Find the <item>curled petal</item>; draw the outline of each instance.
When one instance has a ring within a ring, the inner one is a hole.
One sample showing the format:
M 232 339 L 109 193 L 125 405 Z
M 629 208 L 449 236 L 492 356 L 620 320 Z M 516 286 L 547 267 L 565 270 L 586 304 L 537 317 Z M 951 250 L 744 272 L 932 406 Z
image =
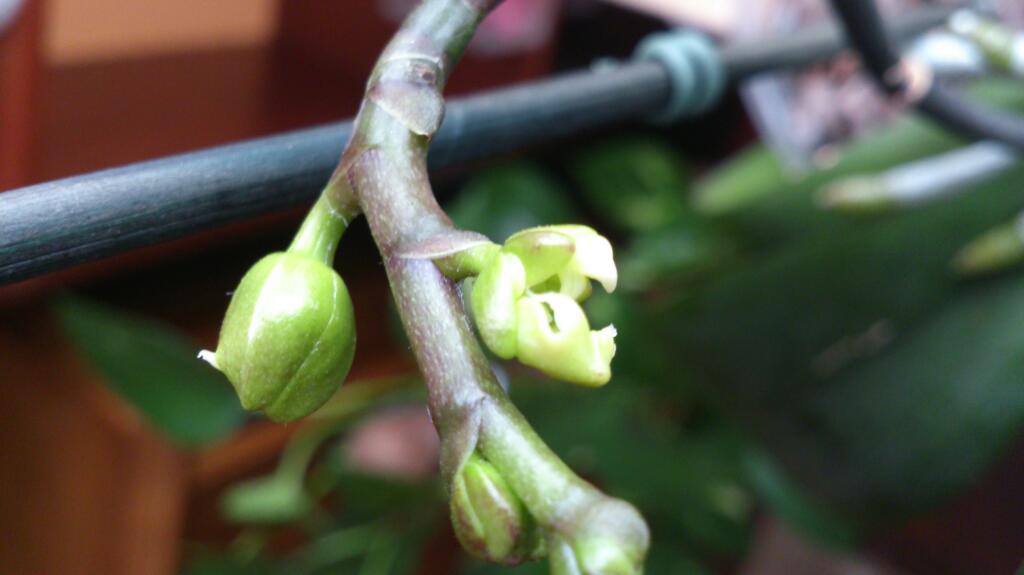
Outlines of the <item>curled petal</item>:
M 520 300 L 518 306 L 518 356 L 521 362 L 562 380 L 587 386 L 599 386 L 608 382 L 611 376 L 610 364 L 615 352 L 615 329 L 611 325 L 599 331 L 592 331 L 583 310 L 573 298 L 559 293 L 529 294 Z
M 589 232 L 578 230 L 583 226 L 575 226 L 574 236 L 576 253 L 569 265 L 573 269 L 584 276 L 598 281 L 607 292 L 611 293 L 616 289 L 618 277 L 613 255 L 613 250 L 609 241 L 589 228 L 583 228 Z

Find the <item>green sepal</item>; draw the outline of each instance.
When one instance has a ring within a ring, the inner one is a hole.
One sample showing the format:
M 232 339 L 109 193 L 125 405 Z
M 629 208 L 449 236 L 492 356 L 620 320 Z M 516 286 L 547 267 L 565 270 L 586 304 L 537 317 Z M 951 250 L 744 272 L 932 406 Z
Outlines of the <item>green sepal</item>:
M 516 302 L 526 292 L 526 272 L 520 259 L 513 255 L 499 252 L 474 281 L 470 299 L 472 310 L 480 334 L 488 348 L 501 358 L 510 359 L 516 355 L 517 331 L 517 315 Z
M 570 262 L 575 252 L 575 243 L 572 237 L 563 233 L 546 228 L 533 228 L 512 235 L 504 244 L 503 251 L 517 256 L 523 264 L 526 274 L 526 286 L 534 286 L 556 275 Z

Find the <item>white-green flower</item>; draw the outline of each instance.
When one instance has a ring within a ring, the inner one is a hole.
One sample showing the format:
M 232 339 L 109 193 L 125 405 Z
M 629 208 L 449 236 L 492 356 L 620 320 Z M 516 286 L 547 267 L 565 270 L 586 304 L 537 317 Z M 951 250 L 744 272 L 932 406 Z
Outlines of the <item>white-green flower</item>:
M 593 332 L 580 305 L 591 293 L 591 281 L 597 281 L 609 292 L 614 290 L 618 280 L 611 243 L 591 228 L 577 224 L 531 228 L 513 235 L 485 263 L 474 283 L 470 299 L 474 318 L 484 343 L 497 355 L 506 359 L 515 358 L 556 378 L 584 385 L 602 385 L 610 379 L 610 363 L 615 351 L 615 330 L 612 325 Z
M 593 332 L 580 305 L 567 294 L 553 293 L 528 294 L 519 300 L 517 307 L 519 324 L 517 356 L 521 362 L 562 380 L 580 384 L 597 386 L 608 382 L 611 376 L 610 364 L 616 350 L 615 343 L 616 329 L 611 325 Z

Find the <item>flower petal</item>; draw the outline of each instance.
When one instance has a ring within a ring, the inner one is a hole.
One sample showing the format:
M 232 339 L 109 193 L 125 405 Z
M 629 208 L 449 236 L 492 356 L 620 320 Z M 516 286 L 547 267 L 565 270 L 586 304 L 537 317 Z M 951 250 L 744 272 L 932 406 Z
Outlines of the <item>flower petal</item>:
M 610 326 L 598 332 L 592 332 L 583 310 L 573 298 L 561 293 L 526 294 L 518 303 L 519 324 L 517 346 L 517 356 L 522 363 L 540 370 L 553 377 L 577 384 L 595 386 L 602 385 L 610 379 L 610 362 L 615 352 L 614 338 L 615 330 Z

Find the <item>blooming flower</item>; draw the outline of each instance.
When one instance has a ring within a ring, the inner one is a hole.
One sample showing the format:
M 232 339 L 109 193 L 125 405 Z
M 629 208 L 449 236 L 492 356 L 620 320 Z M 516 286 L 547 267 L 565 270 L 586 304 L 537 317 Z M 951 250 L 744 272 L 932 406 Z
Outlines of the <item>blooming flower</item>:
M 611 379 L 610 364 L 615 352 L 615 330 L 612 325 L 593 332 L 580 304 L 592 293 L 591 281 L 598 281 L 609 293 L 616 288 L 617 274 L 611 244 L 590 227 L 577 225 L 533 227 L 513 235 L 488 260 L 473 284 L 470 299 L 474 320 L 485 343 L 494 353 L 505 359 L 518 358 L 521 362 L 562 380 L 584 385 L 599 386 Z

